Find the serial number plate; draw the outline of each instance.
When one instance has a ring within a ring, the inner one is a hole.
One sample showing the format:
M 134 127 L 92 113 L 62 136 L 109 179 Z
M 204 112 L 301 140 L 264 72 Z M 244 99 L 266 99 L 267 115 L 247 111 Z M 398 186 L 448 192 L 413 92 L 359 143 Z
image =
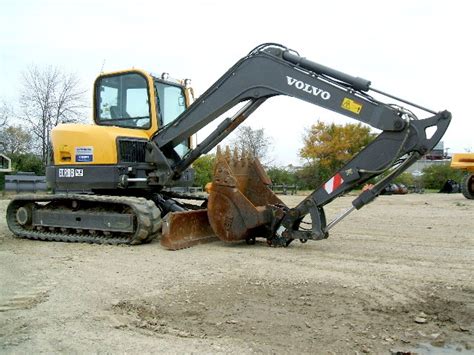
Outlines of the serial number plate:
M 59 168 L 58 171 L 58 176 L 61 178 L 66 178 L 83 177 L 84 175 L 83 169 L 67 168 Z

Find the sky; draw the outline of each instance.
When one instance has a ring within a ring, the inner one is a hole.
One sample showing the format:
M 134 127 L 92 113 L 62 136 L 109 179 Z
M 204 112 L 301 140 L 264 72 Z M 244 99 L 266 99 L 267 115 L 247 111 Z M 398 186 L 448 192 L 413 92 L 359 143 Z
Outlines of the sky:
M 21 86 L 21 73 L 32 64 L 40 66 L 53 65 L 78 76 L 84 89 L 88 89 L 89 104 L 92 108 L 92 87 L 94 79 L 100 72 L 139 67 L 154 73 L 168 72 L 174 78 L 191 78 L 196 94 L 201 94 L 238 60 L 260 43 L 276 42 L 296 50 L 304 57 L 349 74 L 371 80 L 373 87 L 437 111 L 447 109 L 453 113 L 452 122 L 443 140 L 450 153 L 474 150 L 474 121 L 471 108 L 474 104 L 471 86 L 474 81 L 472 38 L 474 27 L 472 1 L 402 0 L 395 1 L 349 0 L 314 1 L 241 0 L 237 1 L 189 0 L 172 1 L 116 0 L 0 0 L 0 98 L 15 106 Z M 305 130 L 318 120 L 343 124 L 355 121 L 290 97 L 277 97 L 266 101 L 245 123 L 256 129 L 263 128 L 273 142 L 271 157 L 275 164 L 301 165 L 298 153 L 302 147 Z M 198 132 L 198 141 L 203 140 L 216 123 Z

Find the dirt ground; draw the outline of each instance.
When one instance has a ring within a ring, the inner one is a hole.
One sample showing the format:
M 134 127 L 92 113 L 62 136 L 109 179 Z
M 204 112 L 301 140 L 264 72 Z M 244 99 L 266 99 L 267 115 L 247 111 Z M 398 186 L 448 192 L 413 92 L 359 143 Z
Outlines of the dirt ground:
M 334 228 L 329 239 L 317 242 L 293 243 L 287 248 L 270 248 L 262 241 L 253 246 L 244 244 L 229 245 L 218 242 L 175 252 L 163 250 L 157 241 L 147 245 L 128 247 L 31 241 L 13 238 L 2 218 L 0 226 L 0 353 L 60 352 L 65 353 L 105 352 L 220 353 L 393 353 L 397 351 L 474 353 L 474 202 L 459 195 L 414 194 L 403 196 L 381 196 L 374 203 L 352 214 Z M 326 209 L 329 219 L 351 203 L 352 197 L 345 195 Z M 290 205 L 296 204 L 302 197 L 282 197 Z M 0 201 L 0 212 L 4 215 L 8 201 Z

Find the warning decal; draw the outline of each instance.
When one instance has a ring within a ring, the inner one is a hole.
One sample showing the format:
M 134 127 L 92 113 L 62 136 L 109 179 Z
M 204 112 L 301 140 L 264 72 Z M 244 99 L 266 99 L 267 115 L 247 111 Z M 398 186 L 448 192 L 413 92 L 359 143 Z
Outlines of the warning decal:
M 323 186 L 327 193 L 330 194 L 338 188 L 344 181 L 340 173 L 338 173 L 334 176 L 323 185 L 325 186 Z
M 344 98 L 342 102 L 341 107 L 356 114 L 360 114 L 361 110 L 363 106 L 359 103 L 353 100 L 348 98 Z

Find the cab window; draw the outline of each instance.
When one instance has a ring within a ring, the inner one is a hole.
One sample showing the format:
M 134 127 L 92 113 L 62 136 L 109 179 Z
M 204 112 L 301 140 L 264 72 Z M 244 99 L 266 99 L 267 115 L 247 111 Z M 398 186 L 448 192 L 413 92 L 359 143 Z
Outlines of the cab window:
M 112 125 L 122 127 L 148 129 L 151 125 L 147 79 L 138 73 L 128 73 L 103 77 L 98 80 L 96 88 L 96 122 L 100 125 Z
M 155 83 L 158 99 L 158 107 L 160 115 L 160 122 L 161 126 L 166 126 L 172 122 L 182 113 L 186 110 L 186 104 L 184 92 L 182 87 L 167 84 L 162 82 L 156 81 Z M 189 144 L 187 140 L 174 147 L 174 149 L 179 156 L 182 157 L 189 151 Z
M 170 85 L 159 82 L 156 82 L 156 87 L 159 99 L 159 105 L 161 117 L 162 125 L 166 125 L 174 121 L 180 114 L 184 112 L 186 108 L 185 101 L 185 97 L 182 88 L 178 86 Z

